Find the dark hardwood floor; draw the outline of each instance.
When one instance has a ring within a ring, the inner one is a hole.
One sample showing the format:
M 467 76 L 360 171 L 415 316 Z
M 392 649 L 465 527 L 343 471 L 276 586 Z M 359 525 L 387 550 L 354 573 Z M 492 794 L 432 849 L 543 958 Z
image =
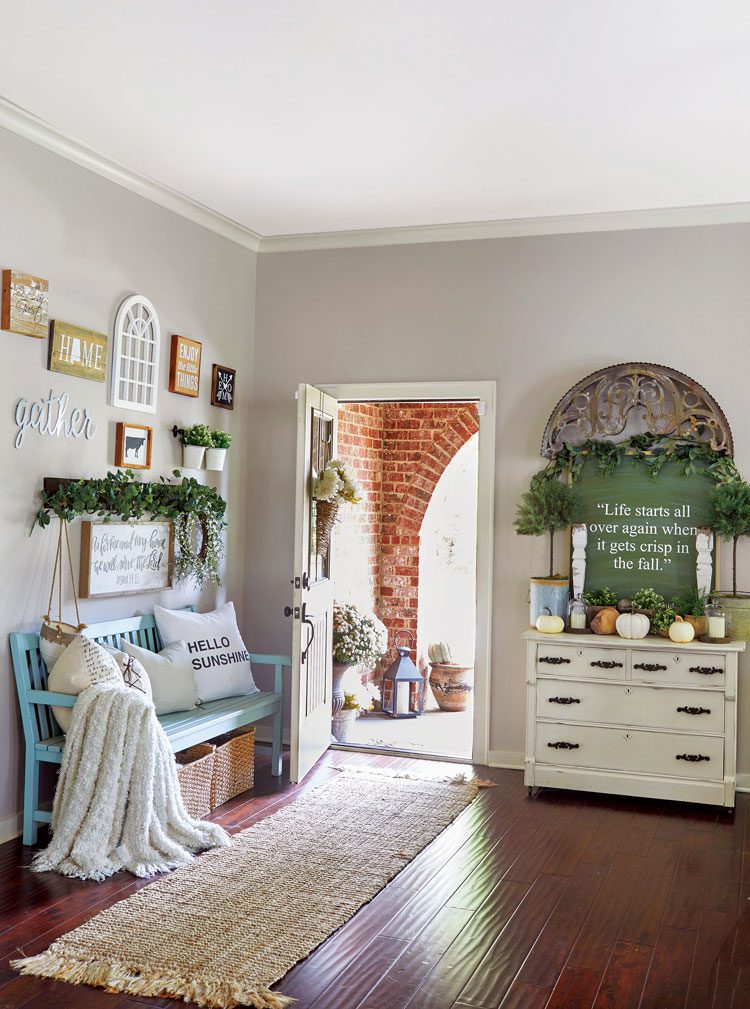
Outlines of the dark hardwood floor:
M 496 783 L 336 934 L 292 970 L 277 987 L 297 999 L 298 1009 L 663 1009 L 750 1009 L 750 795 L 739 795 L 735 814 L 709 807 L 545 790 L 530 801 L 519 771 L 477 769 Z M 0 1009 L 131 1009 L 182 1004 L 166 1000 L 141 1000 L 83 987 L 19 976 L 7 967 L 10 958 L 39 952 L 57 937 L 146 883 L 122 874 L 98 885 L 28 871 L 29 851 L 15 840 L 0 847 Z M 299 793 L 335 775 L 337 763 L 416 769 L 423 774 L 455 773 L 455 765 L 330 751 L 300 787 L 270 778 L 268 756 L 260 752 L 255 790 L 218 809 L 214 818 L 234 832 L 270 814 Z

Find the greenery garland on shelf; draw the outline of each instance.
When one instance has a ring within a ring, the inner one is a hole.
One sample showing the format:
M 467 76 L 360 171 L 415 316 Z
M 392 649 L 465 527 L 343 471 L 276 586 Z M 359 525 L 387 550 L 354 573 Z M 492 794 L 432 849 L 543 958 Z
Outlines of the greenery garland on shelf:
M 592 439 L 576 444 L 567 442 L 539 476 L 555 478 L 570 471 L 572 481 L 577 482 L 587 458 L 595 459 L 604 477 L 613 475 L 621 461 L 628 458 L 636 465 L 643 464 L 652 478 L 656 478 L 666 463 L 671 461 L 679 464 L 681 475 L 688 476 L 696 472 L 700 463 L 705 464 L 707 474 L 718 484 L 731 482 L 740 479 L 734 460 L 725 453 L 714 449 L 706 442 L 647 434 L 640 434 L 619 442 Z
M 128 469 L 109 473 L 103 478 L 64 481 L 53 494 L 41 493 L 41 503 L 31 527 L 46 528 L 54 515 L 68 522 L 83 515 L 95 515 L 105 521 L 165 518 L 174 522 L 178 553 L 173 574 L 179 580 L 191 577 L 199 588 L 211 583 L 220 584 L 219 565 L 223 552 L 222 532 L 225 526 L 226 502 L 216 490 L 200 483 L 193 477 L 184 477 L 176 484 L 161 475 L 158 482 L 139 482 L 132 471 Z M 197 552 L 193 546 L 200 533 L 200 546 Z M 180 479 L 181 471 L 174 470 L 172 476 Z

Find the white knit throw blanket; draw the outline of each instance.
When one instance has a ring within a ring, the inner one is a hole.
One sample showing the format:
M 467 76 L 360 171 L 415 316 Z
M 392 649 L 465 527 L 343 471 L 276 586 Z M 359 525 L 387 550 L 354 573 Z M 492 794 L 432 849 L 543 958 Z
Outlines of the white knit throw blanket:
M 186 865 L 192 858 L 192 853 L 231 843 L 227 833 L 218 825 L 189 818 L 182 804 L 174 756 L 151 702 L 137 690 L 103 683 L 90 686 L 78 696 L 67 737 L 53 807 L 51 827 L 54 836 L 48 847 L 36 855 L 31 866 L 36 872 L 51 871 L 84 879 L 101 880 L 124 868 L 140 878 Z

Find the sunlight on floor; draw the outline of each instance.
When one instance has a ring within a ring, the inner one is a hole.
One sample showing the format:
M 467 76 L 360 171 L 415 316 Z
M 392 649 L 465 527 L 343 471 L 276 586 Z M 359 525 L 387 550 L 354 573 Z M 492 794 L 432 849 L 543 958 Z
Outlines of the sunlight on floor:
M 346 743 L 350 745 L 409 751 L 417 753 L 434 754 L 469 759 L 471 755 L 473 710 L 470 705 L 465 712 L 447 712 L 430 709 L 416 719 L 396 719 L 380 714 L 371 714 L 358 718 L 351 729 Z

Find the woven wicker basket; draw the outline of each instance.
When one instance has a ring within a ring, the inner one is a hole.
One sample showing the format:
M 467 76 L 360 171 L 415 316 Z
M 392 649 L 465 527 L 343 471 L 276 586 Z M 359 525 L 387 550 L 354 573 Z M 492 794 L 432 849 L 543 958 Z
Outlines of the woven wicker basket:
M 252 788 L 254 783 L 254 749 L 255 729 L 244 727 L 213 739 L 212 743 L 216 746 L 211 793 L 211 807 L 215 808 L 232 798 Z
M 216 747 L 208 743 L 200 743 L 176 754 L 180 790 L 184 806 L 189 815 L 196 819 L 204 819 L 209 815 L 213 807 L 211 801 L 216 751 Z
M 327 501 L 319 500 L 315 503 L 316 513 L 316 548 L 318 555 L 322 556 L 327 553 L 332 534 L 340 507 L 340 501 Z

